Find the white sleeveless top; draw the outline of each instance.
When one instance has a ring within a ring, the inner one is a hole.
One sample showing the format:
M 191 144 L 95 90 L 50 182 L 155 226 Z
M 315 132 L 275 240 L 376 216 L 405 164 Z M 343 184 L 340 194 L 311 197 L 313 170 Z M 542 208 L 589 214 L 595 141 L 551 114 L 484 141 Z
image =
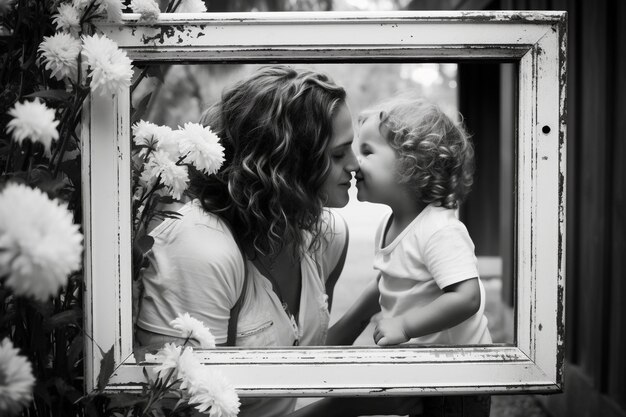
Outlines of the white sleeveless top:
M 179 337 L 179 333 L 168 324 L 180 314 L 187 313 L 202 321 L 210 329 L 218 344 L 226 343 L 228 322 L 231 309 L 239 297 L 244 280 L 243 258 L 230 230 L 221 218 L 204 210 L 198 200 L 185 204 L 179 211 L 181 218 L 164 220 L 149 234 L 156 240 L 148 256 L 149 265 L 143 272 L 144 293 L 137 319 L 137 327 L 166 336 Z M 319 249 L 306 255 L 301 262 L 302 288 L 298 321 L 298 328 L 294 328 L 269 280 L 262 275 L 251 261 L 247 260 L 248 284 L 244 303 L 239 314 L 236 343 L 237 347 L 279 347 L 292 346 L 297 338 L 302 346 L 324 345 L 328 328 L 329 314 L 325 285 L 327 278 L 338 262 L 346 243 L 346 222 L 336 213 L 325 210 L 323 220 L 328 226 Z M 279 416 L 293 409 L 296 398 L 242 400 L 241 416 Z

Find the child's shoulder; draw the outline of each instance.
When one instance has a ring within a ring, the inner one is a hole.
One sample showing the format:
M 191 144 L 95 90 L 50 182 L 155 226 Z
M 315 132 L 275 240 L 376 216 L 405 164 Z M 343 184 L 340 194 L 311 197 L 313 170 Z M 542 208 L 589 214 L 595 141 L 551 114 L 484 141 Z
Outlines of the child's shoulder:
M 462 223 L 458 218 L 458 211 L 454 209 L 449 209 L 441 206 L 437 206 L 430 204 L 420 214 L 416 220 L 414 228 L 414 234 L 423 242 L 427 242 L 432 235 L 443 229 L 450 227 L 464 227 Z

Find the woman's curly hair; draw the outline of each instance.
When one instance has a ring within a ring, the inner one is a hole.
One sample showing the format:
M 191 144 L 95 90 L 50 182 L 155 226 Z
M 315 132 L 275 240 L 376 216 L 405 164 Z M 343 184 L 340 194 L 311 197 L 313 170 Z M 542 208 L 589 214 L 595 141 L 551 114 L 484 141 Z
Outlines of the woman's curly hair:
M 414 190 L 419 201 L 425 204 L 433 204 L 453 209 L 468 196 L 473 181 L 474 165 L 474 150 L 469 136 L 462 123 L 455 123 L 437 105 L 423 99 L 399 96 L 361 114 L 361 121 L 376 114 L 380 121 L 379 128 L 381 133 L 396 152 L 398 157 L 397 171 L 398 181 L 408 185 Z
M 320 220 L 324 204 L 321 188 L 330 170 L 329 144 L 331 140 L 333 119 L 340 105 L 345 102 L 346 91 L 324 75 L 310 70 L 298 70 L 281 65 L 262 68 L 248 78 L 225 90 L 221 100 L 202 114 L 201 124 L 210 127 L 220 138 L 225 150 L 225 162 L 221 170 L 215 175 L 208 177 L 194 170 L 190 171 L 190 192 L 199 198 L 206 210 L 220 215 L 229 220 L 241 242 L 250 242 L 258 253 L 272 256 L 277 254 L 286 242 L 293 242 L 295 251 L 308 250 L 318 246 L 323 232 Z M 305 241 L 304 231 L 310 232 L 312 239 Z

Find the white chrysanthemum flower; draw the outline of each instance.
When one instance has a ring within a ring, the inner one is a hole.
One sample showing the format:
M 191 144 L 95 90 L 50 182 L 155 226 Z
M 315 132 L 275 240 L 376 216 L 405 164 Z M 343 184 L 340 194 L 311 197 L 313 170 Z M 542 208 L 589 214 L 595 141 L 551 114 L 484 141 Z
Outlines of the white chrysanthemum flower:
M 139 20 L 148 23 L 154 23 L 158 19 L 160 14 L 160 10 L 158 4 L 153 0 L 132 0 L 130 4 L 132 11 L 140 14 Z
M 162 364 L 155 367 L 154 370 L 161 379 L 167 377 L 172 369 L 177 370 L 172 374 L 173 378 L 177 378 L 177 372 L 179 360 L 181 353 L 182 348 L 178 346 L 173 343 L 166 343 L 163 348 L 158 351 L 156 355 L 156 360 Z
M 186 347 L 183 351 L 179 358 L 177 372 L 178 370 L 178 377 L 181 381 L 180 389 L 187 390 L 199 379 L 199 373 L 202 371 L 203 367 L 201 363 L 195 354 L 192 347 Z
M 165 152 L 169 155 L 172 160 L 179 161 L 181 157 L 179 149 L 180 135 L 180 130 L 171 130 L 170 128 L 170 132 L 161 136 L 157 145 L 157 149 Z
M 138 146 L 144 146 L 148 148 L 142 148 L 139 154 L 142 156 L 148 152 L 149 148 L 153 150 L 157 149 L 158 144 L 163 140 L 167 140 L 172 131 L 171 127 L 165 126 L 160 126 L 144 120 L 141 120 L 132 126 L 134 143 Z
M 235 417 L 239 412 L 240 402 L 234 388 L 224 376 L 218 371 L 203 367 L 200 371 L 195 373 L 194 378 L 188 389 L 190 395 L 189 404 L 197 404 L 195 408 L 201 412 L 207 414 L 211 417 Z
M 62 30 L 68 32 L 77 37 L 81 30 L 80 21 L 80 15 L 79 11 L 72 4 L 64 3 L 59 5 L 58 9 L 58 13 L 53 16 L 53 22 L 58 30 Z
M 219 137 L 208 127 L 204 127 L 200 124 L 196 123 L 186 123 L 180 132 L 179 146 L 180 154 L 184 156 L 184 162 L 192 164 L 199 170 L 204 172 L 209 175 L 216 173 L 220 168 L 224 161 L 224 148 L 219 142 Z
M 51 76 L 59 80 L 66 78 L 76 80 L 77 76 L 78 64 L 77 60 L 81 49 L 81 42 L 74 37 L 66 33 L 59 32 L 52 36 L 45 37 L 38 49 L 42 56 L 45 64 L 46 69 L 51 71 Z
M 120 50 L 116 43 L 104 35 L 100 36 L 96 34 L 91 36 L 83 36 L 83 55 L 86 64 L 91 70 L 89 74 L 92 78 L 91 83 L 91 91 L 94 92 L 98 91 L 101 95 L 107 92 L 115 94 L 120 92 L 125 88 L 129 87 L 133 73 L 132 64 L 125 51 Z
M 39 142 L 43 144 L 46 154 L 50 155 L 51 144 L 53 140 L 57 140 L 59 136 L 57 129 L 58 122 L 55 118 L 55 114 L 54 110 L 50 109 L 37 98 L 30 102 L 16 103 L 8 114 L 14 118 L 7 123 L 7 132 L 12 133 L 13 139 L 21 144 L 25 139 L 29 139 L 34 142 Z
M 107 20 L 112 22 L 119 23 L 122 21 L 122 4 L 121 0 L 96 0 L 100 2 L 100 13 L 106 12 Z
M 160 176 L 162 182 L 166 187 L 170 195 L 174 198 L 178 200 L 187 188 L 189 179 L 187 167 L 176 165 L 167 152 L 161 150 L 157 150 L 148 161 L 141 176 L 141 180 L 149 186 L 153 185 L 156 178 Z
M 181 2 L 174 12 L 179 13 L 202 13 L 207 11 L 206 5 L 203 0 L 182 0 Z
M 15 2 L 15 0 L 0 0 L 0 15 L 2 15 L 6 14 L 12 9 L 13 5 Z
M 175 329 L 181 332 L 182 338 L 193 338 L 199 342 L 201 348 L 215 348 L 215 339 L 210 331 L 201 321 L 192 317 L 187 313 L 180 315 L 169 323 Z
M 55 200 L 51 200 L 42 191 L 19 184 L 8 184 L 0 194 L 0 277 L 6 277 L 6 284 L 18 295 L 27 295 L 43 301 L 56 294 L 61 286 L 65 284 L 70 273 L 80 268 L 82 256 L 82 237 L 78 225 L 74 224 L 72 214 L 65 206 Z
M 98 0 L 73 0 L 73 5 L 76 9 L 80 11 L 84 11 L 90 4 L 91 3 L 96 1 Z
M 14 348 L 12 342 L 6 337 L 0 344 L 0 415 L 14 415 L 19 413 L 25 405 L 26 407 L 32 399 L 32 391 L 35 379 L 32 373 L 32 366 L 26 357 L 19 355 L 18 349 Z

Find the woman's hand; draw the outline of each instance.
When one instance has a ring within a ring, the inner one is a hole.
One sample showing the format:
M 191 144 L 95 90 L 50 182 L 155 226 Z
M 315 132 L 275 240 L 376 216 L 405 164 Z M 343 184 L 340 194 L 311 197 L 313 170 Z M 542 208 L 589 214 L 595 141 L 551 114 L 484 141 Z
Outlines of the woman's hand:
M 376 326 L 373 334 L 375 342 L 380 346 L 395 345 L 406 342 L 410 339 L 406 333 L 403 321 L 401 317 L 395 318 L 384 318 L 379 321 Z

